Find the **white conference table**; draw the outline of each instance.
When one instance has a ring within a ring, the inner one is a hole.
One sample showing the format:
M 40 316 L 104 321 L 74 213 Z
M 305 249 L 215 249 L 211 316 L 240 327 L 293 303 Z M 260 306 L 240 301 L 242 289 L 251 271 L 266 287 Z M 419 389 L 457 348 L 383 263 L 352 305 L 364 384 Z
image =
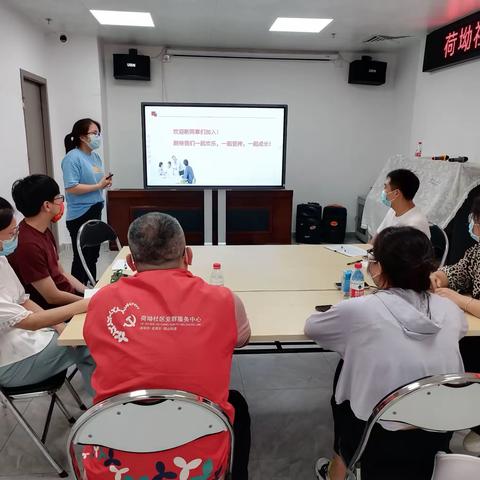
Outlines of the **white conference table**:
M 252 332 L 251 343 L 266 342 L 304 342 L 309 340 L 302 334 L 306 318 L 314 311 L 316 305 L 329 305 L 338 303 L 344 298 L 334 285 L 340 278 L 342 272 L 354 258 L 330 251 L 321 245 L 263 245 L 259 246 L 193 246 L 194 257 L 191 272 L 208 281 L 211 271 L 213 262 L 221 262 L 226 286 L 235 292 L 243 301 L 250 321 Z M 83 330 L 85 314 L 75 315 L 60 336 L 58 343 L 65 346 L 84 345 Z M 467 314 L 469 325 L 468 335 L 480 336 L 480 319 Z M 104 273 L 98 283 L 98 287 L 109 284 L 112 271 L 109 267 Z M 125 258 L 128 253 L 128 248 L 124 247 L 116 258 Z
M 221 262 L 225 285 L 235 292 L 331 290 L 335 289 L 335 282 L 339 282 L 343 268 L 347 268 L 347 263 L 361 257 L 349 257 L 330 250 L 321 245 L 265 245 L 233 246 L 193 246 L 193 262 L 190 269 L 192 273 L 201 277 L 208 281 L 214 262 Z

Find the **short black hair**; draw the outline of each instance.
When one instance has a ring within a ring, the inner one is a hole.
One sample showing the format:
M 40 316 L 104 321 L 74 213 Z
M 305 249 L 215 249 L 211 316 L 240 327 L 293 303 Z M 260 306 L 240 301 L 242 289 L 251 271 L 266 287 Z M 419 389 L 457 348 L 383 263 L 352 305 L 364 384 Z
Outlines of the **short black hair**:
M 189 163 L 187 159 L 184 159 L 183 164 L 184 162 L 184 165 L 188 166 Z
M 396 189 L 400 190 L 404 197 L 408 200 L 412 200 L 417 192 L 419 188 L 420 184 L 419 178 L 411 171 L 407 169 L 398 169 L 390 172 L 387 176 L 390 180 L 390 184 L 392 187 L 392 189 Z
M 183 256 L 185 249 L 185 238 L 183 230 L 178 220 L 171 216 L 160 212 L 151 212 L 139 217 L 132 222 L 128 231 L 128 242 L 134 261 L 138 264 L 148 264 L 160 266 L 166 263 L 178 260 Z
M 471 212 L 475 220 L 480 220 L 480 195 L 477 195 L 473 200 L 471 210 Z
M 0 230 L 3 230 L 8 227 L 11 223 L 14 216 L 14 211 L 12 205 L 4 198 L 0 197 Z
M 388 283 L 389 287 L 407 289 L 422 292 L 429 290 L 430 286 L 430 274 L 436 270 L 436 266 L 432 244 L 426 235 L 419 230 L 412 227 L 389 227 L 381 231 L 375 238 L 373 249 L 373 255 L 382 267 L 382 274 Z
M 39 174 L 34 174 L 15 181 L 12 187 L 12 197 L 15 203 L 17 210 L 21 212 L 27 218 L 35 216 L 40 212 L 42 206 L 45 201 L 52 201 L 60 192 L 59 186 L 55 180 L 47 175 Z

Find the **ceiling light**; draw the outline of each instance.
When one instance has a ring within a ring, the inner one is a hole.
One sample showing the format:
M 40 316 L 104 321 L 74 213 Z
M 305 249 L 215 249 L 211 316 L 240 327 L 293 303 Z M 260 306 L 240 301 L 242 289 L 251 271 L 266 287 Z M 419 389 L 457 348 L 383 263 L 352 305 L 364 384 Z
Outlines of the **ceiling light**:
M 146 12 L 111 11 L 107 10 L 90 10 L 90 11 L 100 24 L 105 25 L 135 26 L 146 27 L 155 27 L 150 13 Z
M 269 30 L 271 31 L 286 32 L 298 32 L 317 33 L 324 29 L 333 19 L 307 18 L 300 18 L 278 17 L 272 25 Z

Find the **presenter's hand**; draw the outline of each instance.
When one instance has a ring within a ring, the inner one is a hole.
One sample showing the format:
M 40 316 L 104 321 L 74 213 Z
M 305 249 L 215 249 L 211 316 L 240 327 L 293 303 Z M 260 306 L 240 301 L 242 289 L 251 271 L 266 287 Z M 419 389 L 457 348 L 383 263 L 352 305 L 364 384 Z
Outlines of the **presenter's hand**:
M 112 179 L 111 177 L 107 179 L 107 178 L 105 175 L 97 184 L 99 190 L 102 189 L 102 190 L 111 186 L 112 184 Z
M 451 289 L 447 288 L 436 288 L 435 293 L 445 298 L 447 298 L 454 302 L 458 306 L 463 309 L 468 298 Z
M 435 293 L 437 288 L 446 287 L 448 286 L 448 279 L 445 273 L 441 271 L 435 271 L 437 272 L 433 272 L 430 276 L 431 288 Z

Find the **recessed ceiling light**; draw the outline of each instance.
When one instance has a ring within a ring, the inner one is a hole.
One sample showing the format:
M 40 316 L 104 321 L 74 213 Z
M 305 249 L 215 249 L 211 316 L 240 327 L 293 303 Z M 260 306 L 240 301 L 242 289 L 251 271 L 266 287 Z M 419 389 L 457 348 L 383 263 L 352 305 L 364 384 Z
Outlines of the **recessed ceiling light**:
M 90 11 L 100 24 L 105 25 L 135 26 L 148 27 L 155 27 L 150 13 L 146 12 L 111 11 L 107 10 L 90 10 Z
M 295 32 L 318 33 L 328 25 L 334 19 L 306 18 L 300 18 L 278 17 L 272 25 L 269 30 L 271 31 L 286 32 Z

